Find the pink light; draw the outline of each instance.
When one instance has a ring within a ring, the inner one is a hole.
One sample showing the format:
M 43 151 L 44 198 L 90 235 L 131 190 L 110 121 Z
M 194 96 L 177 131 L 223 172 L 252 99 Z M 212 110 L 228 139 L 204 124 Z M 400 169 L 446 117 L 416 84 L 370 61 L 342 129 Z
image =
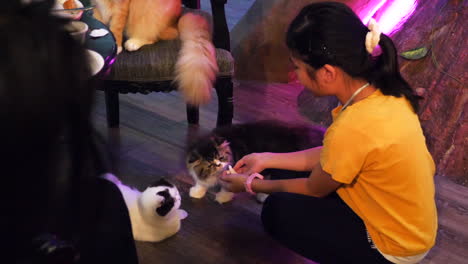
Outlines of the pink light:
M 361 18 L 363 23 L 366 25 L 367 25 L 369 21 L 375 14 L 387 1 L 388 0 L 382 0 L 373 8 L 372 8 L 370 12 L 367 12 L 367 14 L 364 14 L 364 18 L 363 19 L 361 14 L 360 16 Z
M 398 30 L 414 12 L 416 8 L 417 4 L 417 0 L 394 0 L 392 4 L 385 9 L 383 13 L 378 22 L 383 33 L 389 35 L 394 32 Z
M 377 14 L 377 21 L 383 33 L 389 35 L 399 29 L 404 23 L 413 13 L 417 5 L 417 0 L 382 0 L 367 12 L 361 13 L 360 16 L 364 24 L 368 25 L 367 24 L 371 18 Z

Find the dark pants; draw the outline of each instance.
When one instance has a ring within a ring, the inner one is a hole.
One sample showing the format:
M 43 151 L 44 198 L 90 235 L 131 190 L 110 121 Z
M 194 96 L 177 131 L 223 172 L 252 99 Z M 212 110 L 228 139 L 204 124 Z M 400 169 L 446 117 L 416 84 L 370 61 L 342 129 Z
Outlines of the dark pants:
M 95 219 L 92 223 L 94 230 L 89 232 L 88 244 L 84 245 L 82 263 L 94 263 L 98 264 L 107 263 L 137 264 L 138 260 L 137 253 L 133 236 L 129 213 L 122 194 L 117 186 L 109 181 L 98 177 L 97 182 L 97 191 L 95 205 L 95 209 L 97 212 Z M 96 168 L 99 175 L 112 171 L 112 162 L 111 158 L 112 154 L 104 139 L 97 132 L 95 135 L 94 145 L 96 154 L 95 159 Z
M 125 203 L 122 195 L 117 187 L 112 183 L 106 180 L 98 179 L 99 198 L 96 202 L 97 216 L 94 224 L 89 231 L 87 238 L 82 250 L 82 259 L 81 263 L 111 263 L 134 264 L 138 263 L 137 254 L 132 232 L 130 219 L 128 210 Z
M 320 198 L 288 193 L 274 193 L 269 196 L 263 206 L 261 217 L 265 230 L 275 239 L 290 249 L 307 258 L 323 264 L 339 264 L 352 263 L 367 264 L 390 263 L 377 250 L 372 248 L 367 238 L 365 226 L 362 220 L 334 193 L 324 198 Z

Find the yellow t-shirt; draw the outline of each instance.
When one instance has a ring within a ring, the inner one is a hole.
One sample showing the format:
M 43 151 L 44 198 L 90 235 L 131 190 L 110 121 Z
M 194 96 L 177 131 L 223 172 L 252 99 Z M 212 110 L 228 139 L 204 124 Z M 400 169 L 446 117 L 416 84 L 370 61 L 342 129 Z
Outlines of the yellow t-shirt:
M 332 111 L 333 122 L 326 132 L 320 160 L 323 170 L 331 175 L 334 180 L 345 184 L 336 191 L 342 200 L 363 220 L 372 239 L 379 250 L 386 254 L 397 256 L 411 256 L 427 251 L 434 245 L 437 227 L 437 215 L 435 203 L 435 193 L 433 177 L 435 172 L 435 166 L 432 158 L 426 147 L 425 140 L 418 117 L 413 111 L 408 101 L 403 97 L 384 96 L 379 89 L 370 96 L 353 104 L 340 113 L 341 105 Z

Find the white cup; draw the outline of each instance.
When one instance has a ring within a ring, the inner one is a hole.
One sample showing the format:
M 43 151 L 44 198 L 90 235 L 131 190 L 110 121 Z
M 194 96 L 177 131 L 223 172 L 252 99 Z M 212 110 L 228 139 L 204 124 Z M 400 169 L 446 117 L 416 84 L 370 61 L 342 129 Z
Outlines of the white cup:
M 87 24 L 81 21 L 72 21 L 65 25 L 65 30 L 69 32 L 72 37 L 77 41 L 78 41 L 82 44 L 84 44 L 86 36 L 88 29 L 89 28 Z

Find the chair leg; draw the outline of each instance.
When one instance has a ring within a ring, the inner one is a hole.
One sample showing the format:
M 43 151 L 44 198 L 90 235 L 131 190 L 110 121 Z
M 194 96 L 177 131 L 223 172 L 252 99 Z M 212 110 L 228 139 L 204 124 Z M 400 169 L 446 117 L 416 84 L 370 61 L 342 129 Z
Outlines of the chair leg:
M 108 127 L 112 128 L 114 127 L 118 127 L 119 125 L 119 95 L 118 91 L 111 89 L 106 89 L 105 92 L 105 97 L 106 111 Z
M 199 124 L 199 108 L 196 106 L 191 105 L 187 104 L 186 108 L 187 116 L 188 123 L 191 125 L 195 125 Z
M 233 85 L 232 78 L 221 78 L 216 81 L 215 88 L 217 93 L 218 99 L 218 110 L 217 123 L 217 127 L 224 126 L 232 124 L 233 114 L 234 109 L 233 102 Z

